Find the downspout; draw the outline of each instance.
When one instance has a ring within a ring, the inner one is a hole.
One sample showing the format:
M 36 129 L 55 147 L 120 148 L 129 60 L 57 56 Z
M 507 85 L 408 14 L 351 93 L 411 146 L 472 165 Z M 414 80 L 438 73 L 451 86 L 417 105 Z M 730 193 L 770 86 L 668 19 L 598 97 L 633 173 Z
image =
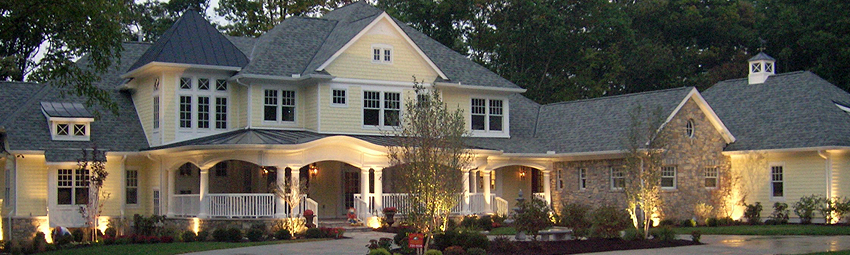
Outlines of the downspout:
M 826 190 L 825 194 L 826 198 L 831 198 L 832 196 L 832 173 L 831 160 L 827 151 L 825 150 L 818 150 L 818 155 L 825 160 L 825 172 Z

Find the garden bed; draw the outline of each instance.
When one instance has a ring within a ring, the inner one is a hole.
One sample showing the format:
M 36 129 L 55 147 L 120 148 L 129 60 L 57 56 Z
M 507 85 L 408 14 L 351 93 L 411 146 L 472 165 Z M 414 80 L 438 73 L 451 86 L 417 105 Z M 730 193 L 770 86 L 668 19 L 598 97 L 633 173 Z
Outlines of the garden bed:
M 620 239 L 590 239 L 578 241 L 576 240 L 558 241 L 544 241 L 534 242 L 530 241 L 518 242 L 511 242 L 514 246 L 507 249 L 493 249 L 499 246 L 506 246 L 502 244 L 491 243 L 491 249 L 488 254 L 522 255 L 523 254 L 533 255 L 566 254 L 572 254 L 623 250 L 646 249 L 673 247 L 701 244 L 688 240 L 659 241 L 657 240 L 641 240 L 627 241 Z

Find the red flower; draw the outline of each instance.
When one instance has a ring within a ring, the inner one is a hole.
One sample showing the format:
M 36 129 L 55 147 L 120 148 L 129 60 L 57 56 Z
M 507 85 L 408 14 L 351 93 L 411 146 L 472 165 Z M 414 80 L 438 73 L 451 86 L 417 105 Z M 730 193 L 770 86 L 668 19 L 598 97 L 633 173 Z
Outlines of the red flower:
M 385 207 L 384 209 L 383 207 L 383 212 L 386 213 L 395 213 L 397 212 L 397 208 L 395 207 Z
M 314 214 L 314 212 L 312 210 L 308 209 L 304 211 L 303 215 L 306 216 L 313 216 Z

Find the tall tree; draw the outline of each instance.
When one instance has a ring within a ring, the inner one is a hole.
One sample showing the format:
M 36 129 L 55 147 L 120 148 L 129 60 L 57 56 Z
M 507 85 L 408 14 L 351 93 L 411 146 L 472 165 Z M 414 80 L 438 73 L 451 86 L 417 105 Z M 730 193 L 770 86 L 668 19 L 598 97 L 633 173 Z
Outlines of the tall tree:
M 641 106 L 637 106 L 630 111 L 630 123 L 625 140 L 626 152 L 625 181 L 623 187 L 627 203 L 627 210 L 632 217 L 634 228 L 643 230 L 644 238 L 648 237 L 653 215 L 658 213 L 662 204 L 661 191 L 661 174 L 667 139 L 670 130 L 660 130 L 665 120 L 660 107 L 649 111 Z
M 291 16 L 306 15 L 316 15 L 325 13 L 337 7 L 354 2 L 351 0 L 221 0 L 218 7 L 215 12 L 229 22 L 227 24 L 219 26 L 219 29 L 228 34 L 234 36 L 247 36 L 256 37 L 271 29 L 286 18 Z
M 400 127 L 393 138 L 394 144 L 388 147 L 388 155 L 391 165 L 398 174 L 397 184 L 408 196 L 410 208 L 406 213 L 407 220 L 413 223 L 413 227 L 426 235 L 426 246 L 433 234 L 446 224 L 451 208 L 458 204 L 457 195 L 462 192 L 461 177 L 461 169 L 467 166 L 471 159 L 470 153 L 463 144 L 463 137 L 467 135 L 462 110 L 449 110 L 441 99 L 440 92 L 435 88 L 426 91 L 419 83 L 415 82 L 416 97 L 406 99 Z
M 94 145 L 90 151 L 84 148 L 82 150 L 82 157 L 78 159 L 78 166 L 76 175 L 85 177 L 84 181 L 88 188 L 86 205 L 78 209 L 89 228 L 90 240 L 93 242 L 97 240 L 97 235 L 98 219 L 102 212 L 104 201 L 110 197 L 110 193 L 103 191 L 102 187 L 109 173 L 106 170 L 106 166 L 107 160 L 105 151 L 100 150 Z
M 86 0 L 74 1 L 47 0 L 43 1 L 0 1 L 0 60 L 3 70 L 0 74 L 0 79 L 22 81 L 26 79 L 39 82 L 51 81 L 54 85 L 65 88 L 68 93 L 86 97 L 86 105 L 101 104 L 112 110 L 116 107 L 108 92 L 93 85 L 108 68 L 120 58 L 124 15 L 128 14 L 127 4 L 122 0 Z M 74 60 L 86 54 L 90 60 L 86 66 L 77 65 Z M 38 50 L 41 45 L 47 46 L 43 51 Z M 34 59 L 39 54 L 43 55 L 41 59 Z
M 134 3 L 130 4 L 131 14 L 126 22 L 126 26 L 132 27 L 131 34 L 125 36 L 132 40 L 136 40 L 136 37 L 141 37 L 142 40 L 148 42 L 154 42 L 169 28 L 173 25 L 180 16 L 187 10 L 192 9 L 204 13 L 209 7 L 209 0 L 171 0 L 167 2 L 162 2 L 154 0 L 148 0 L 144 2 Z

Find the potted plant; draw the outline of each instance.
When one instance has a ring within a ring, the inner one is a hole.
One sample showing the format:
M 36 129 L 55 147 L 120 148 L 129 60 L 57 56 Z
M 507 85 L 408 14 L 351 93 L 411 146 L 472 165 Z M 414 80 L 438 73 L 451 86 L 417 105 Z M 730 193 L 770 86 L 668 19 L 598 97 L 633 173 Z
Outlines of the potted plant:
M 382 209 L 385 216 L 385 221 L 388 225 L 388 227 L 392 227 L 392 226 L 394 222 L 394 216 L 397 212 L 397 208 L 395 207 L 386 207 Z
M 303 215 L 305 218 L 306 222 L 305 226 L 308 228 L 313 228 L 316 226 L 313 224 L 313 220 L 315 216 L 315 215 L 313 211 L 309 209 L 308 209 L 304 211 Z

